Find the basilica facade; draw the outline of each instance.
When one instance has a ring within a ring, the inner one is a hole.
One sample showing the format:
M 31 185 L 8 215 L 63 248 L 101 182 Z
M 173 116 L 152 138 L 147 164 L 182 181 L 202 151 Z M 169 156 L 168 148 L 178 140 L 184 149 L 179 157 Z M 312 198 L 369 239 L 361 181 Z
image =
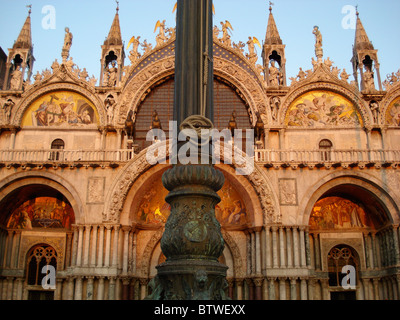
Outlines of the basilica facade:
M 214 126 L 220 130 L 233 126 L 239 129 L 255 129 L 254 169 L 247 175 L 237 175 L 238 163 L 223 158 L 216 166 L 225 176 L 225 185 L 219 192 L 222 201 L 216 206 L 216 216 L 221 225 L 225 246 L 220 262 L 227 266 L 228 295 L 234 300 L 319 300 L 342 299 L 379 300 L 400 298 L 400 171 L 400 70 L 385 79 L 381 78 L 377 50 L 370 41 L 358 13 L 353 52 L 348 52 L 354 68 L 351 75 L 324 56 L 321 31 L 315 26 L 315 55 L 308 70 L 300 68 L 298 77 L 287 79 L 285 47 L 270 7 L 265 40 L 262 45 L 253 37 L 234 44 L 229 34 L 230 24 L 226 21 L 214 26 Z M 140 34 L 132 37 L 127 49 L 122 41 L 118 8 L 108 35 L 101 49 L 101 72 L 98 79 L 89 76 L 85 68 L 76 65 L 69 53 L 74 38 L 67 27 L 60 58 L 42 72 L 33 73 L 34 58 L 30 13 L 8 55 L 1 54 L 0 183 L 0 300 L 48 299 L 63 300 L 141 300 L 151 293 L 148 284 L 157 273 L 156 266 L 166 260 L 159 244 L 171 209 L 164 199 L 168 193 L 161 183 L 162 174 L 170 167 L 167 161 L 148 162 L 149 149 L 155 142 L 146 138 L 150 128 L 161 128 L 168 134 L 169 121 L 173 120 L 175 50 L 175 29 L 158 21 L 156 45 L 140 40 Z M 48 270 L 56 270 L 54 284 L 43 286 Z M 258 64 L 257 45 L 262 46 L 262 64 Z M 159 160 L 169 158 L 168 150 L 163 154 L 156 154 Z

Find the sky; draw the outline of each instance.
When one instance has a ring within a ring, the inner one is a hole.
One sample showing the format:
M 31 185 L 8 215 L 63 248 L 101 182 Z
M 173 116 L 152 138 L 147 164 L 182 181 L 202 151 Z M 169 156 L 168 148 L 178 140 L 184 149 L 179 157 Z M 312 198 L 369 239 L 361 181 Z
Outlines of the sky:
M 297 76 L 300 66 L 303 70 L 312 69 L 311 58 L 315 56 L 314 50 L 315 38 L 312 32 L 314 25 L 319 26 L 323 39 L 324 58 L 329 57 L 339 69 L 344 69 L 352 75 L 352 66 L 350 62 L 355 35 L 354 14 L 357 5 L 363 25 L 372 43 L 378 51 L 382 81 L 386 80 L 387 74 L 400 70 L 400 44 L 399 40 L 400 22 L 399 16 L 400 8 L 400 0 L 272 0 L 274 17 L 282 40 L 285 45 L 287 79 Z M 49 68 L 54 60 L 62 61 L 61 52 L 64 40 L 65 27 L 69 27 L 73 35 L 73 42 L 70 55 L 81 70 L 85 67 L 90 76 L 100 77 L 100 68 L 101 46 L 108 34 L 116 11 L 116 0 L 0 0 L 0 46 L 6 54 L 16 40 L 28 13 L 27 5 L 32 4 L 32 33 L 35 61 L 33 73 Z M 158 20 L 166 20 L 167 27 L 175 27 L 175 15 L 172 11 L 176 0 L 119 0 L 120 25 L 125 48 L 132 36 L 141 36 L 142 42 L 145 38 L 155 46 L 155 37 L 154 28 Z M 269 12 L 269 0 L 214 0 L 215 11 L 214 24 L 220 26 L 220 21 L 228 20 L 233 27 L 232 42 L 246 42 L 249 36 L 256 37 L 262 43 L 265 38 Z M 260 56 L 258 63 L 262 63 L 261 50 L 257 47 Z M 126 57 L 125 65 L 131 63 Z M 125 50 L 127 58 L 130 50 Z

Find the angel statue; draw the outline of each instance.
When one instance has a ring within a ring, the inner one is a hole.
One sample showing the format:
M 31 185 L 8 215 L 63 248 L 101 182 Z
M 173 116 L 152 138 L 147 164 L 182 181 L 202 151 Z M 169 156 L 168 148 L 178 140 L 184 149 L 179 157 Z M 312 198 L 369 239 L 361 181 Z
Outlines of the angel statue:
M 233 31 L 233 28 L 229 21 L 226 20 L 224 24 L 224 22 L 220 22 L 220 23 L 222 27 L 223 37 L 222 35 L 221 41 L 225 44 L 229 46 L 231 45 L 231 37 L 228 33 Z
M 133 46 L 131 52 L 130 50 L 130 54 L 129 58 L 132 64 L 136 61 L 141 57 L 141 55 L 138 51 L 138 50 L 140 43 L 140 36 L 137 37 L 137 39 L 134 35 L 129 42 L 127 47 L 127 51 L 129 49 L 132 44 Z
M 247 43 L 249 52 L 249 54 L 247 54 L 247 58 L 249 59 L 251 63 L 255 64 L 255 63 L 258 59 L 257 53 L 255 51 L 255 44 L 257 44 L 260 48 L 261 50 L 261 45 L 259 41 L 256 37 L 249 37 L 249 39 Z
M 159 28 L 159 33 L 156 37 L 156 46 L 159 46 L 163 44 L 167 39 L 167 38 L 165 35 L 165 28 L 166 20 L 162 20 L 164 21 L 162 22 L 159 20 L 158 20 L 155 27 L 154 32 L 155 33 Z

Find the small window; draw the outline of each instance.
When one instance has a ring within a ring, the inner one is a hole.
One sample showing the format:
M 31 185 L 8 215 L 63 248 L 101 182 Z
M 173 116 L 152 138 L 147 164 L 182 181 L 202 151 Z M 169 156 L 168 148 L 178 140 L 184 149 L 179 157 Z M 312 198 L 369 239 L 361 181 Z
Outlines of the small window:
M 27 261 L 27 281 L 28 285 L 33 286 L 42 286 L 42 281 L 46 274 L 42 273 L 43 267 L 48 266 L 52 266 L 57 270 L 57 254 L 54 248 L 48 245 L 43 244 L 34 247 L 29 251 Z
M 60 150 L 64 149 L 65 145 L 64 141 L 61 139 L 57 139 L 53 141 L 51 145 L 51 149 Z M 50 155 L 49 160 L 56 161 L 60 160 L 60 152 L 51 152 Z
M 337 287 L 341 286 L 342 280 L 346 275 L 342 273 L 343 267 L 349 265 L 354 267 L 357 272 L 358 260 L 357 255 L 351 247 L 345 245 L 335 246 L 329 253 L 328 256 L 329 285 L 331 287 Z
M 321 160 L 324 161 L 331 161 L 331 150 L 333 146 L 332 142 L 330 140 L 326 139 L 322 140 L 321 140 L 319 144 L 319 148 L 321 151 Z

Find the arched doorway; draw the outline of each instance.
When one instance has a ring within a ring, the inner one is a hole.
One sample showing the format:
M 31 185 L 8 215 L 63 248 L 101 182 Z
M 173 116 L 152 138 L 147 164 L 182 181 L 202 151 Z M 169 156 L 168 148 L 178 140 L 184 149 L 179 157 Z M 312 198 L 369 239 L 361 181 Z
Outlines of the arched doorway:
M 311 242 L 310 246 L 313 263 L 317 277 L 322 284 L 324 297 L 328 299 L 342 299 L 351 300 L 374 299 L 378 300 L 389 294 L 383 286 L 389 273 L 393 277 L 391 268 L 397 264 L 399 248 L 397 229 L 393 227 L 392 217 L 397 213 L 389 210 L 387 199 L 372 192 L 373 186 L 365 182 L 352 184 L 351 179 L 347 178 L 340 183 L 329 182 L 330 188 L 320 187 L 326 191 L 320 193 L 319 197 L 314 203 L 309 218 L 310 238 Z M 356 277 L 355 287 L 351 289 L 343 287 L 342 280 L 348 276 L 346 266 L 354 269 Z M 397 291 L 390 289 L 392 298 L 397 296 Z

